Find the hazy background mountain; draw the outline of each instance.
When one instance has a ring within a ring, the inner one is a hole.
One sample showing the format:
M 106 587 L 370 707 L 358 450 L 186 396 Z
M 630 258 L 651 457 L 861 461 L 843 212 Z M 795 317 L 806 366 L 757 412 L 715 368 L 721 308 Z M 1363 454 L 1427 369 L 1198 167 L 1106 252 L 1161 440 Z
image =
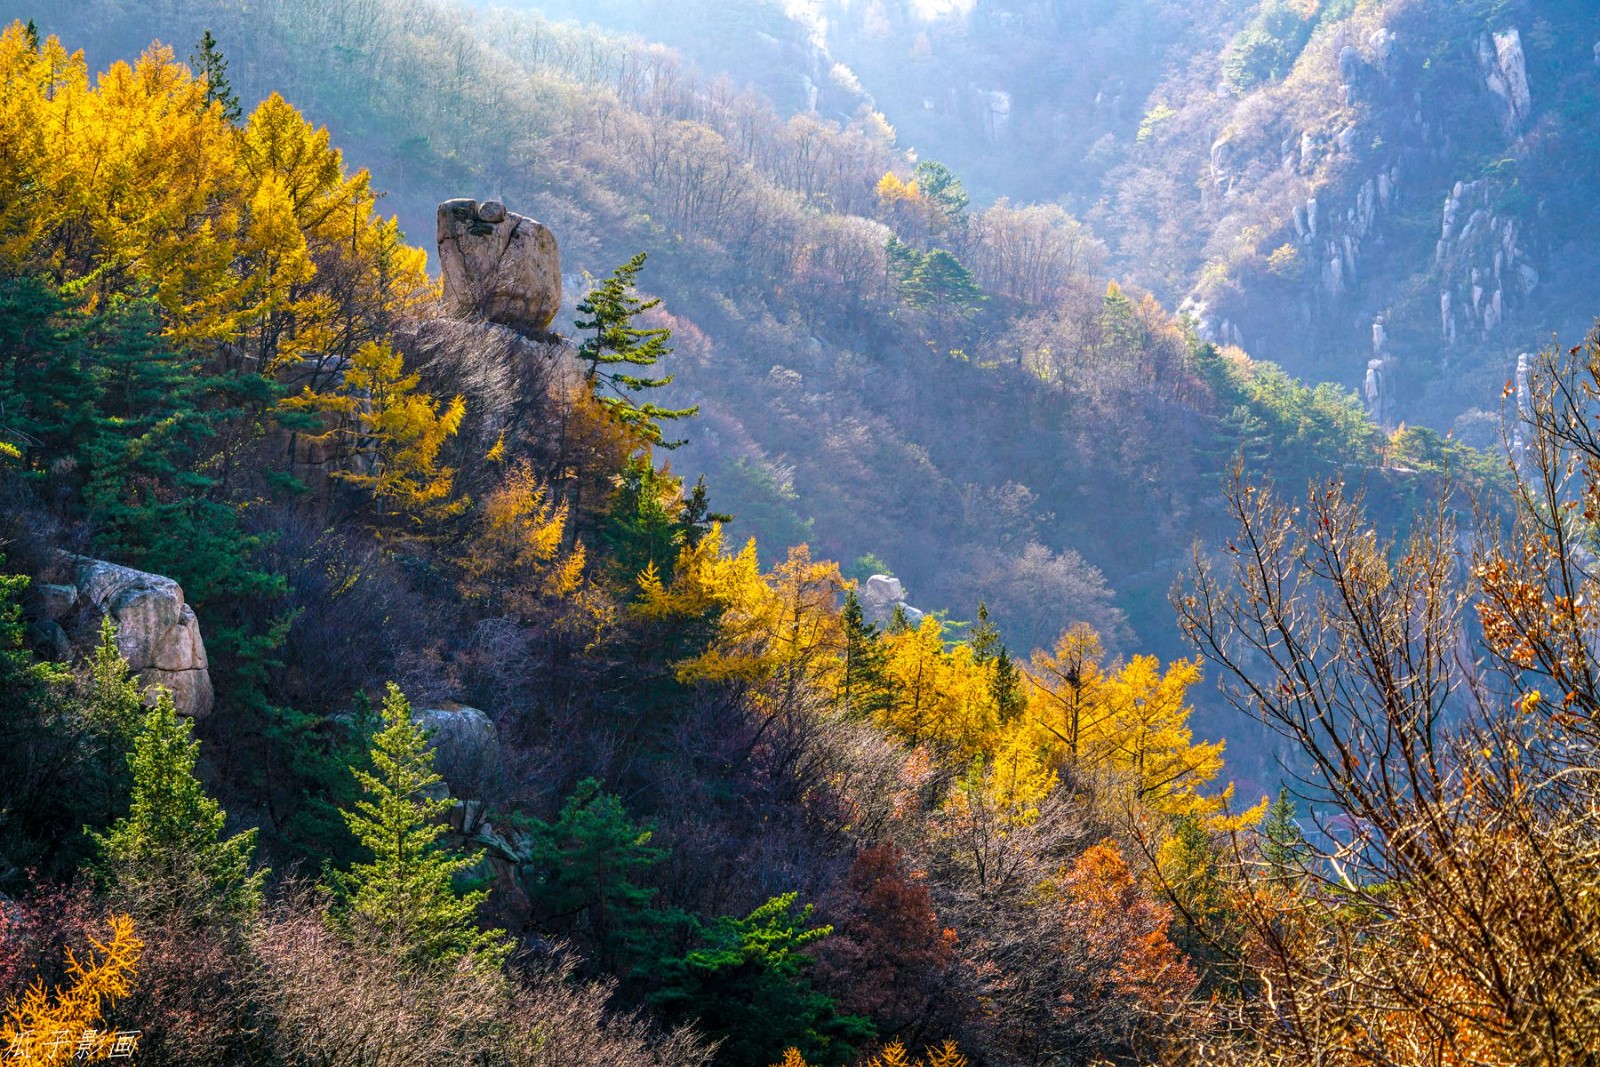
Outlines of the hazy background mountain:
M 675 43 L 705 69 L 756 78 L 781 102 L 780 85 L 815 87 L 810 100 L 823 113 L 846 113 L 838 86 L 860 87 L 894 127 L 900 144 L 950 164 L 979 198 L 1060 202 L 1095 224 L 1117 274 L 1147 286 L 1172 307 L 1194 299 L 1211 333 L 1310 376 L 1362 386 L 1370 356 L 1392 356 L 1397 416 L 1458 431 L 1478 442 L 1515 354 L 1585 328 L 1595 299 L 1590 201 L 1600 16 L 1590 4 L 1528 0 L 1171 4 L 1147 0 L 1089 5 L 974 1 L 970 3 L 719 4 L 716 19 L 664 18 L 648 4 L 538 5 L 541 9 L 631 30 L 672 23 Z M 742 44 L 785 39 L 794 66 L 753 75 L 724 59 L 761 52 Z M 1375 352 L 1372 325 L 1382 319 L 1382 350 Z

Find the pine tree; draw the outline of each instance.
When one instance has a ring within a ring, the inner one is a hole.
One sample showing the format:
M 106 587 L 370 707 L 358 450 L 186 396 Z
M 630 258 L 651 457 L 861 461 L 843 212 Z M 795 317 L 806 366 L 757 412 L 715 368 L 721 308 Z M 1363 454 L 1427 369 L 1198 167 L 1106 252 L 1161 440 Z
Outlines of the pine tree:
M 160 309 L 153 299 L 113 295 L 87 324 L 92 353 L 94 385 L 92 423 L 76 437 L 78 458 L 86 471 L 85 502 L 105 528 L 138 530 L 140 539 L 152 537 L 147 509 L 156 499 L 170 499 L 175 484 L 192 490 L 207 487 L 211 480 L 190 470 L 200 441 L 211 434 L 221 412 L 201 409 L 211 380 L 201 375 L 198 360 L 169 346 L 161 338 Z
M 1002 640 L 998 627 L 991 622 L 985 603 L 980 601 L 977 622 L 972 631 L 970 639 L 974 659 L 988 670 L 990 691 L 999 722 L 1006 723 L 1013 721 L 1020 715 L 1026 704 L 1026 695 L 1023 688 L 1021 672 Z
M 577 329 L 594 332 L 579 345 L 579 359 L 588 363 L 587 381 L 613 416 L 650 444 L 674 449 L 685 442 L 664 440 L 658 421 L 692 417 L 699 408 L 667 409 L 651 402 L 635 403 L 630 394 L 669 385 L 675 376 L 650 377 L 643 372 L 669 353 L 670 330 L 663 328 L 643 328 L 633 325 L 638 316 L 659 306 L 660 299 L 641 300 L 636 294 L 636 284 L 647 258 L 643 251 L 617 268 L 578 305 Z M 608 389 L 613 395 L 600 395 L 601 388 Z
M 1271 804 L 1259 829 L 1261 853 L 1276 877 L 1293 878 L 1302 873 L 1310 856 L 1310 851 L 1296 817 L 1296 805 L 1286 786 L 1281 786 L 1276 800 Z
M 36 54 L 39 52 L 41 39 L 35 22 L 31 17 L 27 22 L 25 28 L 25 35 L 28 47 L 30 51 Z
M 220 104 L 223 116 L 228 122 L 236 124 L 242 116 L 242 108 L 226 74 L 228 63 L 217 47 L 217 41 L 208 28 L 204 33 L 190 61 L 191 68 L 206 81 L 205 100 L 208 106 L 213 103 Z
M 1238 925 L 1230 907 L 1228 888 L 1224 881 L 1223 862 L 1219 847 L 1197 816 L 1185 815 L 1174 822 L 1170 836 L 1160 845 L 1156 857 L 1161 884 L 1178 911 L 1170 936 L 1200 970 L 1208 986 L 1231 985 L 1237 978 L 1235 963 L 1239 957 Z
M 722 1039 L 717 1061 L 735 1067 L 765 1067 L 793 1046 L 815 1064 L 847 1063 L 855 1045 L 873 1037 L 874 1025 L 867 1018 L 841 1014 L 832 998 L 813 987 L 807 971 L 815 961 L 802 950 L 833 932 L 831 926 L 810 927 L 812 905 L 796 908 L 795 892 L 773 897 L 745 917 L 724 916 L 704 931 L 705 945 L 680 957 L 661 960 L 658 970 L 662 985 L 648 1000 L 671 1017 L 696 1020 L 704 1033 Z
M 969 270 L 949 250 L 933 249 L 924 256 L 912 273 L 907 292 L 908 302 L 917 307 L 929 307 L 957 318 L 972 315 L 987 298 Z
M 365 796 L 344 814 L 348 827 L 373 860 L 356 864 L 334 884 L 341 899 L 342 921 L 355 937 L 371 939 L 405 965 L 420 966 L 453 960 L 469 953 L 496 967 L 509 950 L 500 931 L 481 931 L 475 915 L 488 894 L 484 891 L 456 892 L 454 881 L 483 859 L 481 853 L 463 856 L 451 853 L 439 843 L 447 828 L 441 820 L 453 802 L 435 792 L 443 778 L 433 770 L 433 754 L 423 730 L 411 720 L 410 704 L 392 681 L 381 709 L 383 728 L 372 738 L 371 757 L 374 772 L 351 768 Z
M 129 761 L 132 777 L 130 811 L 104 835 L 92 834 L 100 854 L 100 872 L 113 899 L 136 913 L 183 917 L 203 925 L 225 918 L 244 919 L 259 907 L 264 871 L 249 871 L 257 833 L 253 828 L 226 839 L 221 836 L 227 816 L 218 803 L 207 795 L 195 774 L 199 743 L 191 736 L 192 722 L 178 716 L 169 693 L 161 691 L 154 707 L 144 715 Z
M 866 622 L 859 599 L 853 589 L 846 593 L 842 616 L 844 635 L 844 663 L 839 692 L 840 707 L 847 714 L 864 717 L 872 717 L 887 711 L 892 701 L 885 673 L 887 657 L 880 643 L 876 625 Z
M 887 244 L 887 259 L 889 273 L 897 291 L 907 303 L 914 303 L 912 296 L 912 285 L 917 270 L 923 260 L 923 256 L 917 249 L 891 235 Z
M 1026 708 L 1027 700 L 1021 670 L 1011 656 L 1009 649 L 1002 645 L 991 669 L 991 691 L 1000 721 L 1004 723 L 1015 721 Z
M 920 193 L 936 206 L 944 217 L 946 225 L 957 225 L 970 201 L 962 183 L 947 166 L 931 159 L 918 162 L 913 172 L 913 178 Z
M 92 730 L 99 763 L 100 825 L 107 825 L 112 821 L 129 787 L 128 753 L 133 746 L 145 713 L 137 683 L 116 642 L 116 628 L 108 617 L 102 619 L 99 643 L 89 660 L 82 701 L 84 712 Z
M 587 932 L 595 944 L 597 963 L 612 968 L 624 953 L 650 955 L 652 936 L 686 917 L 652 908 L 655 890 L 636 884 L 636 878 L 668 855 L 667 850 L 651 845 L 652 832 L 632 822 L 618 797 L 603 791 L 597 779 L 580 782 L 553 823 L 538 822 L 534 829 L 534 861 L 544 873 L 533 896 L 548 920 L 571 921 Z
M 67 296 L 45 279 L 29 277 L 0 278 L 0 394 L 6 401 L 0 415 L 0 435 L 19 446 L 31 467 L 42 467 L 71 454 L 77 444 L 93 436 L 97 396 L 85 341 L 86 321 L 79 299 Z
M 30 583 L 28 576 L 0 574 L 0 781 L 4 787 L 4 804 L 0 814 L 0 891 L 16 888 L 12 882 L 30 866 L 42 868 L 57 862 L 70 865 L 74 857 L 62 855 L 62 842 L 82 827 L 71 742 L 57 728 L 70 710 L 67 698 L 68 671 L 58 665 L 37 660 L 27 647 L 27 628 L 21 604 Z M 31 878 L 24 876 L 20 886 L 26 888 Z M 0 573 L 6 558 L 0 554 Z

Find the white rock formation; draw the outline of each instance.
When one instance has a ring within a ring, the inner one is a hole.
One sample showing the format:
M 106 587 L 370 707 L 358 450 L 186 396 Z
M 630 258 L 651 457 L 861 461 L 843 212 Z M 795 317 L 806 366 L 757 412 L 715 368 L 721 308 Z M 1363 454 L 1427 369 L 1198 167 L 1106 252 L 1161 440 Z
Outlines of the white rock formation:
M 880 574 L 869 577 L 862 587 L 859 596 L 865 621 L 880 626 L 888 624 L 898 606 L 906 619 L 907 623 L 914 627 L 922 621 L 924 613 L 906 603 L 902 584 L 897 578 Z
M 1502 100 L 1505 107 L 1503 124 L 1509 136 L 1521 134 L 1532 111 L 1531 91 L 1528 78 L 1526 58 L 1518 29 L 1512 28 L 1492 35 L 1484 34 L 1479 38 L 1478 57 L 1487 88 Z

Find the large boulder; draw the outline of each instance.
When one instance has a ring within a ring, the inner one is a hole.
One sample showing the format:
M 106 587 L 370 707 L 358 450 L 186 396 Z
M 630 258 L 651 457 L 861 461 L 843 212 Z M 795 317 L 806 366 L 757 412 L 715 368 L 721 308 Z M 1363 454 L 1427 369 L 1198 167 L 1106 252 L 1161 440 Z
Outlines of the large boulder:
M 558 245 L 552 232 L 538 221 L 508 211 L 503 203 L 492 200 L 480 203 L 467 197 L 442 201 L 437 210 L 437 238 L 446 313 L 455 318 L 491 321 L 533 334 L 546 332 L 560 307 L 562 288 Z
M 893 617 L 896 608 L 900 609 L 908 624 L 913 627 L 921 623 L 925 613 L 906 603 L 903 587 L 899 579 L 886 575 L 871 575 L 862 587 L 859 596 L 864 620 L 875 625 L 887 625 Z
M 61 626 L 79 649 L 88 650 L 97 644 L 101 619 L 109 618 L 116 628 L 118 649 L 135 674 L 149 701 L 158 686 L 168 690 L 180 715 L 202 717 L 212 709 L 214 697 L 206 651 L 196 615 L 185 601 L 182 587 L 173 579 L 99 560 L 75 556 L 72 585 L 41 585 L 39 599 L 42 621 Z
M 412 710 L 412 721 L 428 733 L 435 768 L 444 779 L 449 791 L 456 796 L 481 796 L 493 787 L 500 767 L 499 733 L 490 717 L 480 709 L 461 705 Z

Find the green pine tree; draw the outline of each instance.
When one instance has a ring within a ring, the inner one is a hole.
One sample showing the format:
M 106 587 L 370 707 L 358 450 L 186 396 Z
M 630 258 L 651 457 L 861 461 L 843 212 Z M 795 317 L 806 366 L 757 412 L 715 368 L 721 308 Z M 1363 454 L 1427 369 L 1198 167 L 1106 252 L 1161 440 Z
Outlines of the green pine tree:
M 215 103 L 220 104 L 224 118 L 231 123 L 237 123 L 242 116 L 242 108 L 227 76 L 227 61 L 217 47 L 217 41 L 207 28 L 190 59 L 191 69 L 204 78 L 207 87 L 205 100 L 208 105 Z
M 1011 656 L 1008 648 L 1002 645 L 991 666 L 990 691 L 1001 721 L 1014 722 L 1024 711 L 1026 704 L 1026 695 L 1023 685 L 1021 671 Z
M 21 451 L 29 467 L 39 470 L 65 458 L 77 459 L 75 452 L 95 434 L 98 394 L 93 377 L 87 339 L 88 321 L 78 299 L 66 295 L 43 278 L 14 276 L 0 279 L 0 399 L 0 435 Z
M 660 299 L 640 300 L 635 287 L 647 257 L 643 251 L 618 268 L 578 305 L 577 330 L 593 332 L 579 345 L 579 360 L 588 364 L 586 378 L 602 404 L 622 423 L 650 444 L 674 449 L 685 442 L 664 440 L 659 422 L 692 417 L 699 408 L 667 409 L 652 402 L 636 403 L 632 394 L 669 385 L 674 375 L 654 377 L 644 373 L 670 352 L 670 331 L 664 328 L 642 328 L 634 324 L 638 316 L 660 305 Z
M 859 599 L 852 588 L 846 595 L 842 616 L 845 638 L 844 667 L 839 696 L 841 708 L 846 714 L 867 717 L 888 709 L 892 702 L 892 695 L 885 675 L 886 655 L 880 643 L 876 625 L 866 622 Z
M 26 890 L 31 879 L 25 872 L 32 866 L 39 873 L 68 874 L 78 858 L 62 846 L 81 826 L 72 737 L 58 728 L 70 711 L 67 671 L 59 665 L 37 661 L 27 646 L 28 629 L 21 606 L 30 582 L 27 576 L 0 573 L 0 782 L 5 786 L 0 809 L 0 891 Z
M 1293 797 L 1285 786 L 1281 786 L 1276 800 L 1270 805 L 1259 829 L 1261 854 L 1270 866 L 1274 877 L 1296 879 L 1303 873 L 1310 858 L 1310 850 L 1296 817 L 1297 812 Z
M 1241 957 L 1242 925 L 1230 906 L 1220 850 L 1197 817 L 1188 814 L 1178 819 L 1168 840 L 1159 848 L 1158 861 L 1161 878 L 1178 912 L 1170 934 L 1173 941 L 1198 966 L 1206 989 L 1236 989 L 1241 977 L 1236 966 Z
M 632 822 L 618 797 L 603 791 L 598 781 L 591 778 L 579 783 L 554 822 L 535 823 L 533 858 L 542 875 L 532 895 L 547 924 L 560 924 L 583 932 L 594 945 L 596 962 L 613 971 L 624 957 L 647 962 L 660 952 L 659 936 L 671 927 L 688 921 L 682 913 L 661 911 L 652 907 L 655 890 L 637 884 L 637 879 L 667 855 L 667 850 L 651 845 L 652 831 Z
M 920 193 L 938 207 L 944 216 L 947 225 L 959 224 L 970 201 L 962 183 L 948 167 L 941 163 L 931 160 L 923 160 L 918 163 L 913 172 L 913 178 Z
M 887 244 L 888 271 L 896 290 L 907 304 L 914 304 L 911 292 L 916 271 L 923 261 L 923 255 L 917 249 L 891 235 Z
M 95 785 L 100 811 L 94 818 L 100 826 L 109 825 L 122 808 L 131 785 L 127 754 L 133 747 L 146 713 L 137 683 L 117 644 L 115 626 L 108 617 L 102 619 L 99 642 L 89 660 L 82 687 L 81 704 L 92 733 L 99 781 Z
M 675 478 L 656 469 L 647 456 L 634 456 L 614 479 L 616 488 L 601 524 L 601 536 L 616 578 L 625 585 L 630 584 L 652 563 L 661 574 L 669 575 L 687 536 L 677 500 L 679 488 Z
M 383 728 L 371 739 L 372 772 L 351 768 L 364 796 L 344 816 L 352 833 L 373 859 L 356 864 L 335 882 L 341 920 L 352 935 L 371 939 L 404 964 L 421 966 L 451 961 L 470 953 L 491 966 L 498 966 L 510 950 L 501 931 L 481 931 L 475 918 L 487 891 L 457 892 L 455 880 L 480 862 L 482 854 L 454 855 L 439 842 L 448 829 L 441 820 L 453 803 L 436 789 L 443 780 L 433 769 L 433 754 L 423 729 L 412 721 L 409 703 L 394 682 L 389 684 L 381 710 Z
M 990 694 L 1002 722 L 1012 722 L 1022 711 L 1026 700 L 1022 684 L 1021 673 L 1002 640 L 999 629 L 991 620 L 985 603 L 980 601 L 977 614 L 978 618 L 969 639 L 975 660 L 986 667 L 989 675 Z
M 933 249 L 924 256 L 912 272 L 910 281 L 905 290 L 906 299 L 913 307 L 928 308 L 958 318 L 973 315 L 987 298 L 967 268 L 951 253 L 943 249 Z
M 99 871 L 112 899 L 135 913 L 179 916 L 205 926 L 224 918 L 245 919 L 259 907 L 264 871 L 250 871 L 256 835 L 254 828 L 228 838 L 222 837 L 226 816 L 219 804 L 207 795 L 195 774 L 199 742 L 191 736 L 192 723 L 178 715 L 169 694 L 163 690 L 143 717 L 128 761 L 132 778 L 130 811 L 104 835 L 92 834 L 99 853 Z
M 29 48 L 35 53 L 39 52 L 40 46 L 40 35 L 34 20 L 31 17 L 27 22 L 25 28 L 25 33 Z
M 841 1064 L 849 1061 L 856 1045 L 871 1039 L 876 1031 L 868 1018 L 840 1014 L 833 999 L 813 987 L 806 972 L 814 961 L 802 950 L 832 932 L 831 926 L 810 927 L 813 907 L 794 908 L 796 896 L 793 892 L 772 898 L 744 918 L 725 916 L 705 931 L 705 945 L 680 957 L 660 961 L 660 987 L 648 1000 L 671 1018 L 696 1021 L 704 1034 L 721 1039 L 717 1062 L 732 1067 L 765 1067 L 781 1059 L 786 1048 L 796 1047 L 811 1064 Z

